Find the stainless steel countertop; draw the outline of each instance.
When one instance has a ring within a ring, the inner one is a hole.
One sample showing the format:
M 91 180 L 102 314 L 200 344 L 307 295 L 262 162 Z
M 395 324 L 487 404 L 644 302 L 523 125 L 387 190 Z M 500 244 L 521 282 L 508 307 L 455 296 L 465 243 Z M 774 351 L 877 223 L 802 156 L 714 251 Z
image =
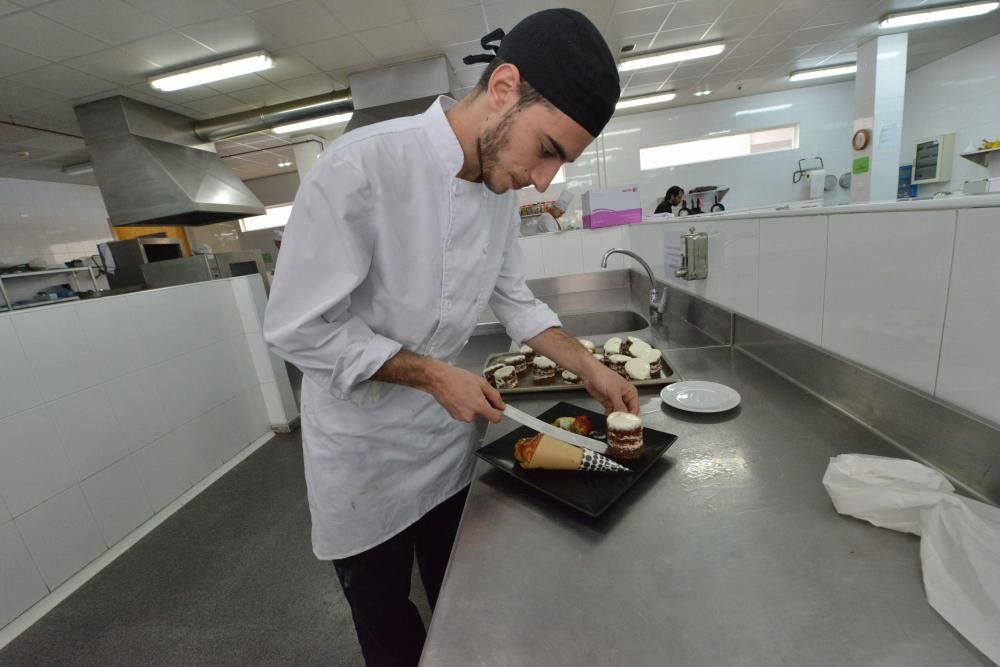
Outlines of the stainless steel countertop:
M 636 486 L 603 516 L 593 520 L 540 494 L 479 461 L 445 581 L 431 625 L 421 664 L 426 667 L 466 665 L 991 665 L 987 659 L 950 628 L 928 605 L 921 584 L 918 539 L 836 514 L 820 481 L 830 456 L 847 452 L 903 456 L 883 439 L 745 355 L 728 347 L 669 351 L 667 356 L 686 379 L 711 379 L 735 387 L 744 399 L 737 410 L 717 416 L 682 413 L 661 405 L 654 389 L 640 391 L 645 425 L 678 435 L 678 440 Z M 586 393 L 562 393 L 511 400 L 534 415 L 561 399 L 599 410 Z M 506 421 L 485 433 L 485 444 L 517 427 Z

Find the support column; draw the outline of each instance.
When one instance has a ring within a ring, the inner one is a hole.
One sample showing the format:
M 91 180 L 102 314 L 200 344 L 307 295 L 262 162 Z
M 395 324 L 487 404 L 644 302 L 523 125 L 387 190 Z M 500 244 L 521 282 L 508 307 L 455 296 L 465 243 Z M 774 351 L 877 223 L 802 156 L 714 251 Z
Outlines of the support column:
M 881 201 L 894 201 L 897 195 L 907 62 L 908 33 L 879 36 L 858 48 L 855 91 L 854 132 L 865 130 L 871 133 L 868 145 L 859 151 L 852 148 L 851 204 Z
M 303 143 L 299 143 L 293 146 L 296 168 L 299 176 L 300 182 L 305 178 L 306 174 L 315 163 L 325 147 L 326 141 L 318 136 L 311 135 L 305 137 L 297 138 L 297 141 L 310 140 Z

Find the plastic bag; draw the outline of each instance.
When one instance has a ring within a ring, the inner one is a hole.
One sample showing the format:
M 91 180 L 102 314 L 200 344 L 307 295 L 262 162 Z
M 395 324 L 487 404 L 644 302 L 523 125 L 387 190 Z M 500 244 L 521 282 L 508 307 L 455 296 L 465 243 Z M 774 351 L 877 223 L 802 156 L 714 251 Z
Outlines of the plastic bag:
M 943 498 L 953 494 L 955 488 L 941 473 L 914 461 L 858 454 L 846 454 L 832 458 L 823 478 L 823 482 L 838 512 L 868 521 L 874 525 L 917 535 L 921 534 L 921 509 L 933 506 Z
M 822 480 L 838 512 L 868 521 L 875 525 L 922 536 L 920 551 L 924 586 L 929 603 L 948 622 L 991 660 L 1000 665 L 1000 514 L 1000 508 L 956 495 L 950 482 L 937 471 L 914 461 L 863 455 L 850 454 L 833 457 Z

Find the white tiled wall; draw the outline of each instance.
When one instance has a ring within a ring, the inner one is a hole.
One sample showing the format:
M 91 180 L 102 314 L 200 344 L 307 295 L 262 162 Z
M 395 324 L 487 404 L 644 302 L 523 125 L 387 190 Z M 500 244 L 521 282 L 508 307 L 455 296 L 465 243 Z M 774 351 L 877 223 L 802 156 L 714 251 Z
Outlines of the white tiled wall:
M 63 262 L 82 257 L 88 257 L 97 253 L 96 244 L 112 239 L 106 212 L 98 187 L 58 183 L 0 178 L 0 243 L 0 264 L 12 264 L 34 262 L 49 266 L 62 266 Z
M 259 337 L 264 292 L 259 275 L 44 307 L 0 316 L 0 551 L 0 628 L 267 432 L 271 423 L 286 423 L 297 415 L 286 372 L 265 356 L 266 369 L 257 369 L 248 338 Z M 265 387 L 278 397 L 273 411 L 265 402 Z
M 843 214 L 709 222 L 647 223 L 630 227 L 631 245 L 647 259 L 660 279 L 829 350 L 911 386 L 959 406 L 1000 425 L 1000 356 L 994 351 L 1000 335 L 1000 292 L 996 278 L 996 259 L 1000 254 L 1000 208 L 977 209 Z M 687 281 L 664 275 L 664 238 L 667 231 L 685 231 L 691 226 L 709 234 L 709 278 L 701 281 Z
M 574 230 L 560 233 L 539 235 L 519 238 L 519 242 L 527 264 L 527 277 L 530 279 L 599 271 L 603 270 L 600 265 L 604 253 L 611 248 L 629 248 L 629 231 L 624 225 L 605 229 L 587 230 Z M 620 269 L 625 267 L 628 260 L 619 253 L 609 258 L 607 269 Z

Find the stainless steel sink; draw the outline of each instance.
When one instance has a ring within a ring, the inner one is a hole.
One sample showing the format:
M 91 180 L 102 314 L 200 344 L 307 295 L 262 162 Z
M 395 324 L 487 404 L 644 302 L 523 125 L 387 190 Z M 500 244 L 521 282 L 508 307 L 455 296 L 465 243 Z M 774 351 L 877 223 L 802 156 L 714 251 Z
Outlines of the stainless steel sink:
M 572 336 L 594 336 L 608 334 L 617 334 L 634 332 L 647 328 L 649 324 L 648 320 L 638 313 L 628 310 L 614 310 L 597 312 L 566 314 L 559 315 L 563 328 Z

